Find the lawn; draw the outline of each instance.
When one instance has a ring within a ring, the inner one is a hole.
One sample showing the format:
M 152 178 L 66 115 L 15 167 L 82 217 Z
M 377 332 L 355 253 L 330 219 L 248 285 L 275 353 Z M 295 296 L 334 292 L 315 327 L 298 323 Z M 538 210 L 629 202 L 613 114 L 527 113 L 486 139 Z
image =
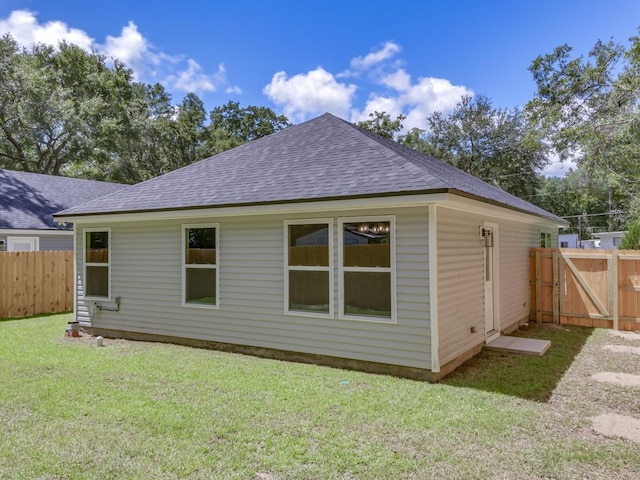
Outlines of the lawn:
M 90 339 L 63 338 L 68 314 L 0 322 L 0 479 L 256 479 L 437 479 L 637 478 L 640 453 L 638 445 L 628 441 L 609 439 L 593 434 L 584 415 L 593 411 L 594 405 L 570 400 L 574 387 L 563 390 L 562 400 L 544 402 L 550 393 L 530 395 L 518 389 L 510 393 L 481 380 L 463 381 L 491 369 L 494 362 L 481 360 L 450 380 L 437 385 L 397 378 L 170 345 L 106 339 L 101 349 Z M 605 331 L 583 331 L 578 337 L 586 349 L 591 342 L 601 342 Z M 553 374 L 560 389 L 565 377 L 582 378 L 575 365 Z M 536 376 L 535 361 L 526 368 L 512 366 L 521 377 L 530 369 Z M 572 352 L 570 356 L 578 364 L 585 352 Z

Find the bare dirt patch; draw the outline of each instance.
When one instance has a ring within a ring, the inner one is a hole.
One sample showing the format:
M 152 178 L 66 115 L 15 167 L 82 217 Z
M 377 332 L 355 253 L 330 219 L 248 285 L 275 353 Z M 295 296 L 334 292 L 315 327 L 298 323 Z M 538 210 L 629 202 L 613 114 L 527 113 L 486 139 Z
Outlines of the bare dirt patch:
M 619 385 L 623 386 L 636 387 L 640 387 L 640 376 L 622 373 L 614 372 L 600 372 L 593 375 L 592 378 L 597 381 L 605 383 L 610 383 Z
M 625 345 L 605 345 L 603 348 L 608 351 L 616 353 L 630 354 L 640 356 L 640 347 L 637 347 Z
M 625 340 L 633 341 L 637 341 L 640 342 L 640 333 L 634 332 L 624 331 L 612 330 L 608 332 L 609 336 L 614 337 L 621 338 Z

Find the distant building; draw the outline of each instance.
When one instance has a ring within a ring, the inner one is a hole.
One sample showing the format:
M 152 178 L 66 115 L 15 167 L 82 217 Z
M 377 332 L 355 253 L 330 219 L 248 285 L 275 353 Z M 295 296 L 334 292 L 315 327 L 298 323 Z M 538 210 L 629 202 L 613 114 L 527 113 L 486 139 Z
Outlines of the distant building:
M 560 234 L 558 238 L 558 244 L 560 248 L 580 248 L 578 238 L 578 234 Z
M 600 244 L 598 248 L 603 249 L 618 249 L 623 237 L 626 235 L 627 231 L 619 231 L 615 232 L 608 232 L 594 233 L 593 236 L 600 240 Z

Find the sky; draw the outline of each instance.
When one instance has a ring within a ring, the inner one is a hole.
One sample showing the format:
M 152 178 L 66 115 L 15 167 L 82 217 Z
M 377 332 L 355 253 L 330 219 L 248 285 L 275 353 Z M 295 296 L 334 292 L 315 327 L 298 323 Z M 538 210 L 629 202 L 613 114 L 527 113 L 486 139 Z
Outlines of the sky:
M 597 40 L 612 40 L 628 45 L 628 38 L 637 34 L 640 23 L 640 0 L 509 0 L 380 1 L 372 0 L 193 1 L 81 0 L 0 0 L 0 35 L 9 33 L 25 47 L 35 42 L 56 44 L 62 39 L 119 59 L 130 67 L 138 81 L 163 84 L 177 104 L 191 90 L 204 101 L 207 112 L 232 100 L 244 105 L 267 106 L 296 124 L 327 112 L 353 122 L 367 119 L 370 112 L 385 111 L 393 116 L 404 114 L 404 130 L 427 127 L 426 117 L 435 111 L 450 112 L 463 95 L 486 95 L 496 108 L 521 108 L 535 95 L 535 86 L 528 67 L 537 56 L 551 53 L 555 47 L 567 42 L 577 55 L 586 55 Z M 553 163 L 543 172 L 548 175 L 560 175 L 573 165 Z

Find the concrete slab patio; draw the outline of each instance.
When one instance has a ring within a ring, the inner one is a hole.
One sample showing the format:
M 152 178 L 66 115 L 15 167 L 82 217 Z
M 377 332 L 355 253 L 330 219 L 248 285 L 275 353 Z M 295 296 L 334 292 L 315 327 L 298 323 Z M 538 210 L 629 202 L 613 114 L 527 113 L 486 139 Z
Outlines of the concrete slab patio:
M 550 340 L 545 340 L 525 338 L 509 336 L 501 336 L 485 345 L 485 348 L 502 351 L 541 356 L 546 352 L 551 345 Z

